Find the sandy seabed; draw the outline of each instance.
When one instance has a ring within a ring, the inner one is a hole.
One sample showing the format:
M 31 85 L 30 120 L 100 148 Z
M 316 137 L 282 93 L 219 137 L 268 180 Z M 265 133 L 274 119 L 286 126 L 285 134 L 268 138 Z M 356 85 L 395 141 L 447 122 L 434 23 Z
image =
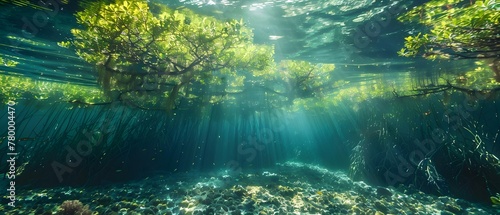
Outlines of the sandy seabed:
M 500 208 L 473 203 L 463 200 L 445 196 L 433 196 L 406 187 L 392 188 L 374 187 L 362 182 L 356 182 L 349 179 L 345 173 L 338 171 L 331 171 L 314 165 L 291 162 L 287 162 L 265 170 L 243 170 L 239 172 L 224 171 L 205 173 L 193 172 L 187 173 L 159 174 L 140 180 L 124 183 L 82 188 L 63 187 L 50 189 L 38 189 L 18 191 L 17 196 L 16 207 L 12 208 L 7 205 L 7 196 L 3 196 L 1 210 L 9 214 L 62 214 L 60 204 L 67 200 L 78 200 L 94 214 L 126 215 L 135 214 L 263 214 L 392 214 L 500 214 Z

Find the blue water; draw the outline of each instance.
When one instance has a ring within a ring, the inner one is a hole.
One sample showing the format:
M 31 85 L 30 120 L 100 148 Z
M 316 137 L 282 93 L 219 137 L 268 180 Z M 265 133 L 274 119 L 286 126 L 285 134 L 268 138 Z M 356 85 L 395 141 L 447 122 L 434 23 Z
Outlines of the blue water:
M 198 13 L 220 19 L 242 19 L 254 33 L 254 43 L 275 46 L 274 61 L 295 60 L 336 65 L 331 78 L 343 82 L 334 93 L 349 89 L 359 89 L 342 96 L 343 100 L 327 102 L 320 108 L 296 108 L 271 102 L 265 93 L 258 90 L 236 95 L 234 100 L 196 107 L 179 105 L 175 111 L 145 108 L 121 101 L 86 104 L 77 99 L 68 101 L 62 91 L 41 98 L 24 91 L 15 102 L 16 121 L 16 207 L 9 206 L 9 169 L 8 126 L 8 103 L 0 114 L 0 153 L 3 178 L 2 209 L 7 214 L 50 214 L 60 210 L 64 201 L 77 200 L 100 214 L 410 214 L 498 214 L 498 208 L 492 200 L 500 191 L 499 161 L 500 149 L 499 90 L 479 95 L 448 89 L 419 96 L 398 97 L 397 90 L 411 84 L 410 92 L 427 92 L 442 81 L 444 75 L 460 75 L 475 68 L 474 61 L 430 61 L 420 58 L 400 58 L 397 53 L 404 44 L 404 37 L 425 29 L 415 24 L 404 24 L 396 20 L 396 16 L 424 1 L 325 0 L 233 1 L 150 1 L 174 8 L 188 8 Z M 0 0 L 0 56 L 3 60 L 19 62 L 15 67 L 0 66 L 0 76 L 27 78 L 49 88 L 57 86 L 49 83 L 70 84 L 78 88 L 93 87 L 100 90 L 95 66 L 78 57 L 73 50 L 59 46 L 58 42 L 72 39 L 70 29 L 77 27 L 74 14 L 90 1 L 41 1 L 44 7 L 57 10 L 43 10 Z M 359 101 L 359 95 L 382 88 L 391 96 L 367 97 Z M 370 32 L 370 37 L 359 36 Z

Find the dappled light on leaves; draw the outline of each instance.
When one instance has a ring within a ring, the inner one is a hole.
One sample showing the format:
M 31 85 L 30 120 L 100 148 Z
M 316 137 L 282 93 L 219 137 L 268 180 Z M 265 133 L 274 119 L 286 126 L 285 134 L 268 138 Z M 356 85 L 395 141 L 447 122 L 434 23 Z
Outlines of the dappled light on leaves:
M 420 55 L 428 59 L 485 59 L 495 76 L 495 81 L 500 82 L 500 27 L 500 3 L 494 0 L 478 1 L 452 0 L 433 0 L 407 12 L 398 18 L 401 22 L 417 22 L 431 29 L 427 32 L 420 32 L 405 38 L 405 46 L 397 53 L 402 56 L 409 57 Z
M 189 91 L 191 85 L 198 87 L 205 84 L 210 88 L 215 88 L 219 85 L 227 83 L 221 80 L 233 80 L 237 82 L 242 82 L 237 71 L 246 71 L 258 76 L 267 74 L 271 72 L 273 61 L 273 46 L 257 45 L 252 43 L 253 34 L 250 29 L 246 27 L 242 20 L 220 21 L 212 17 L 200 16 L 187 9 L 173 10 L 162 6 L 158 15 L 154 15 L 145 1 L 117 1 L 116 3 L 107 5 L 97 2 L 76 15 L 79 22 L 84 28 L 71 30 L 75 38 L 71 43 L 78 55 L 87 61 L 97 65 L 99 82 L 107 94 L 119 100 L 126 99 L 136 104 L 133 97 L 137 94 L 146 93 L 150 96 L 155 96 L 165 109 L 174 109 L 181 97 L 187 98 L 192 94 L 196 96 L 202 96 Z

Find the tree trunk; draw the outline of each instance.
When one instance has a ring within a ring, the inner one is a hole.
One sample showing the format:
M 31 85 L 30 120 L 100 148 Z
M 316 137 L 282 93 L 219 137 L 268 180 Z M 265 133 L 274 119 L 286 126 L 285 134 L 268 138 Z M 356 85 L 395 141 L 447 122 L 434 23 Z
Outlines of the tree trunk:
M 169 95 L 167 100 L 167 104 L 166 107 L 167 111 L 171 111 L 171 110 L 175 109 L 175 102 L 178 96 L 180 90 L 184 85 L 189 83 L 191 80 L 193 76 L 192 71 L 188 72 L 187 72 L 185 76 L 182 77 L 181 83 L 178 83 L 180 84 L 174 86 Z
M 175 107 L 175 100 L 177 99 L 180 89 L 183 84 L 184 83 L 180 83 L 180 84 L 174 86 L 169 95 L 168 98 L 166 107 L 167 111 L 170 111 L 174 109 Z

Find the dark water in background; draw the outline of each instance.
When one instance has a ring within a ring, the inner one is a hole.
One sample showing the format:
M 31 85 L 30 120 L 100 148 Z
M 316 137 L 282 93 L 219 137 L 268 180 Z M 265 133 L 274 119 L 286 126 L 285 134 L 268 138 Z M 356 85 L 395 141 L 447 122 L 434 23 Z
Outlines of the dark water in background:
M 320 112 L 314 111 L 289 112 L 262 107 L 258 100 L 245 102 L 238 108 L 215 105 L 199 111 L 179 111 L 173 116 L 167 116 L 165 112 L 137 110 L 123 105 L 100 106 L 68 109 L 72 104 L 56 103 L 49 106 L 35 106 L 33 101 L 20 101 L 17 107 L 20 111 L 16 119 L 24 119 L 18 130 L 18 137 L 27 137 L 21 144 L 23 153 L 46 153 L 47 157 L 41 160 L 51 160 L 50 156 L 68 152 L 62 149 L 65 142 L 83 139 L 98 141 L 108 131 L 114 135 L 112 140 L 105 139 L 101 146 L 108 149 L 96 148 L 92 151 L 107 150 L 108 166 L 99 163 L 100 154 L 93 153 L 83 158 L 86 168 L 67 175 L 65 180 L 80 184 L 100 184 L 130 178 L 140 178 L 144 175 L 158 171 L 173 172 L 210 171 L 220 169 L 244 170 L 271 167 L 278 162 L 297 161 L 314 164 L 333 169 L 348 170 L 353 149 L 359 141 L 367 140 L 403 143 L 426 139 L 436 129 L 451 130 L 443 117 L 450 107 L 443 105 L 440 94 L 426 97 L 397 100 L 373 99 L 358 104 L 349 100 Z M 317 63 L 332 63 L 336 65 L 334 78 L 348 80 L 355 86 L 371 80 L 370 74 L 380 74 L 395 85 L 403 83 L 400 74 L 410 72 L 413 80 L 429 83 L 441 73 L 458 73 L 474 67 L 473 62 L 448 62 L 398 57 L 396 53 L 403 45 L 405 35 L 420 30 L 418 26 L 404 25 L 395 20 L 397 14 L 424 1 L 326 0 L 270 1 L 203 1 L 160 1 L 171 7 L 187 7 L 197 12 L 219 18 L 242 18 L 254 31 L 255 44 L 275 44 L 276 61 L 283 59 L 305 60 Z M 80 9 L 76 0 L 66 5 L 59 5 L 59 11 L 52 14 L 46 23 L 38 20 L 38 26 L 27 24 L 26 20 L 36 19 L 41 10 L 2 4 L 0 8 L 0 52 L 2 57 L 20 62 L 15 68 L 0 67 L 1 74 L 29 76 L 36 79 L 83 85 L 96 86 L 95 68 L 74 55 L 73 51 L 58 46 L 56 42 L 66 40 L 71 37 L 69 30 L 77 25 L 73 14 Z M 492 100 L 474 100 L 473 108 L 464 115 L 467 127 L 484 136 L 489 152 L 499 156 L 498 136 L 500 104 Z M 461 130 L 447 133 L 457 142 L 470 140 L 473 135 Z M 58 185 L 57 179 L 51 174 L 36 182 L 51 186 Z M 470 102 L 465 95 L 455 95 L 450 99 L 458 105 Z M 43 144 L 60 144 L 62 152 L 44 151 Z M 474 190 L 475 177 L 464 182 L 459 189 Z M 367 180 L 374 184 L 387 185 L 387 178 L 375 177 Z M 386 153 L 403 154 L 409 149 L 402 145 Z M 485 191 L 473 197 L 487 203 L 490 194 Z M 371 31 L 370 39 L 360 37 L 359 28 Z M 388 16 L 383 25 L 374 26 L 380 15 Z M 380 164 L 385 156 L 381 155 L 368 162 Z M 40 171 L 52 171 L 50 166 L 40 166 Z M 27 184 L 37 184 L 28 177 L 22 180 Z M 412 176 L 401 178 L 404 183 L 413 180 Z M 435 166 L 445 170 L 447 163 Z M 82 130 L 90 131 L 82 136 Z M 371 150 L 381 149 L 374 146 Z M 121 146 L 113 143 L 119 141 Z

